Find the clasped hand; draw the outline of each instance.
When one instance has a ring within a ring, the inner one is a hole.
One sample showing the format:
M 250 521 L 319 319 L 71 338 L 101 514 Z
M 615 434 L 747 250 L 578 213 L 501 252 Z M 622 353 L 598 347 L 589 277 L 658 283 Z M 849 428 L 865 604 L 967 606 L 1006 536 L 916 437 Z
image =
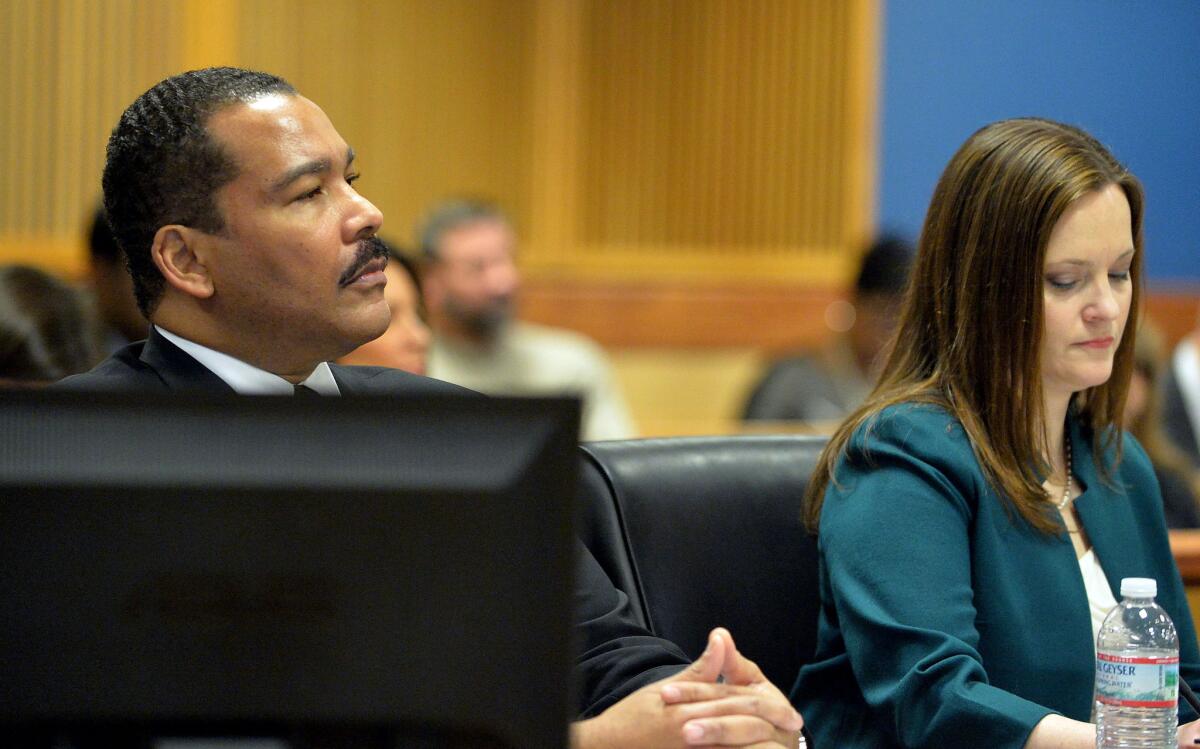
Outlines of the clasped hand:
M 617 703 L 597 717 L 575 724 L 572 730 L 573 746 L 577 749 L 597 749 L 601 747 L 751 747 L 755 749 L 792 749 L 797 746 L 802 719 L 779 689 L 767 680 L 757 665 L 739 653 L 729 632 L 721 627 L 710 633 L 705 651 L 696 661 L 675 675 L 646 686 Z

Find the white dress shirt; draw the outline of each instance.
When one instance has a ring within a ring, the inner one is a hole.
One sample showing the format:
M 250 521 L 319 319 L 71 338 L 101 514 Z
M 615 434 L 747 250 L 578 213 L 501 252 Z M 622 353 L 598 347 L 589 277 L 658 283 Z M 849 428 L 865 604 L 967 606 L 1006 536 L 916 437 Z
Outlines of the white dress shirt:
M 231 356 L 183 338 L 159 326 L 153 326 L 161 335 L 194 358 L 226 383 L 237 393 L 247 395 L 294 395 L 295 389 L 292 383 L 277 375 L 255 367 Z M 300 384 L 324 396 L 339 396 L 340 392 L 327 362 L 321 362 L 305 380 Z

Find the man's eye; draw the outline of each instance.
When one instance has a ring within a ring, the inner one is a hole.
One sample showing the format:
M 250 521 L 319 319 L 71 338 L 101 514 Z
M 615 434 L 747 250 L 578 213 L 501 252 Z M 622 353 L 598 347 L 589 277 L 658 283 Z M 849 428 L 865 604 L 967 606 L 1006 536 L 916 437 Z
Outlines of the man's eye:
M 312 199 L 316 197 L 322 193 L 322 188 L 318 187 L 308 192 L 303 194 L 296 199 L 299 201 L 303 201 Z
M 345 177 L 347 184 L 352 185 L 357 181 L 358 181 L 361 176 L 359 173 L 353 173 Z

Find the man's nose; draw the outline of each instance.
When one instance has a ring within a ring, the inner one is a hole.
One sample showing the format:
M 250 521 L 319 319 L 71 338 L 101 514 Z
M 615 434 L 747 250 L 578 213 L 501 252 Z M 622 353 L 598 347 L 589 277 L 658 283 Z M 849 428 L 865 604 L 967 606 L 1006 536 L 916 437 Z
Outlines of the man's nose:
M 351 191 L 347 198 L 350 204 L 344 224 L 344 241 L 348 243 L 371 237 L 378 233 L 383 223 L 383 214 L 376 206 L 363 196 Z
M 507 261 L 494 265 L 489 272 L 488 286 L 491 292 L 498 296 L 506 296 L 514 294 L 519 284 L 519 272 L 512 261 Z

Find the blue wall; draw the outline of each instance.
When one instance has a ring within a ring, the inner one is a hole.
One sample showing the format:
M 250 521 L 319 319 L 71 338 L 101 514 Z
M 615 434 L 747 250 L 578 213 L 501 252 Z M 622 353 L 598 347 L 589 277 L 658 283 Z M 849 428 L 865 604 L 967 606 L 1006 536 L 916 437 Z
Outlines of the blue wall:
M 955 150 L 973 131 L 994 120 L 1035 114 L 1079 125 L 1101 140 L 1143 181 L 1147 192 L 1146 236 L 1148 277 L 1154 285 L 1200 281 L 1200 1 L 1034 0 L 885 0 L 879 226 L 916 238 L 936 179 Z

